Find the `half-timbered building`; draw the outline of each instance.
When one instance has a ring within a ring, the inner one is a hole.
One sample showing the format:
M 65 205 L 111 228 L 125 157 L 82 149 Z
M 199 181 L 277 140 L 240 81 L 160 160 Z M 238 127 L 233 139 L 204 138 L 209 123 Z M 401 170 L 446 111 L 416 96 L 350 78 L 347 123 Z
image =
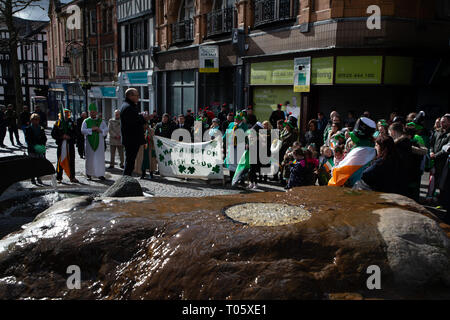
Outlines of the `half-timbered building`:
M 48 22 L 27 20 L 19 18 L 14 18 L 17 31 L 18 31 L 19 43 L 17 50 L 19 59 L 22 87 L 22 91 L 24 99 L 24 105 L 32 106 L 33 97 L 36 97 L 36 92 L 42 92 L 48 84 L 48 76 L 47 41 L 47 37 L 45 29 L 48 24 Z M 9 49 L 8 47 L 9 33 L 5 25 L 0 25 L 0 104 L 5 105 L 10 104 L 14 104 L 15 100 L 14 82 L 11 65 Z
M 154 43 L 154 9 L 152 0 L 117 0 L 117 16 L 119 40 L 119 86 L 119 98 L 124 99 L 124 93 L 128 88 L 133 87 L 140 91 L 142 111 L 151 111 L 155 110 L 155 104 L 153 84 L 153 66 L 152 55 Z

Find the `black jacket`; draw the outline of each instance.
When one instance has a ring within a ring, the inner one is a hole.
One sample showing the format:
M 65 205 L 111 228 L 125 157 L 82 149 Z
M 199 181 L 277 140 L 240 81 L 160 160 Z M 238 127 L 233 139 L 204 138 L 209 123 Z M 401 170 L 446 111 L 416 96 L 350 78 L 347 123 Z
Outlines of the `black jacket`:
M 323 135 L 317 130 L 315 131 L 309 131 L 305 134 L 304 141 L 305 142 L 304 145 L 306 146 L 311 144 L 314 143 L 317 149 L 323 145 Z
M 277 111 L 273 111 L 270 117 L 269 121 L 271 124 L 273 128 L 277 128 L 277 122 L 280 120 L 286 120 L 286 117 L 284 112 L 280 110 L 275 110 Z
M 7 126 L 8 125 L 5 112 L 1 111 L 0 112 L 0 129 L 5 129 Z
M 67 131 L 65 131 L 60 121 L 57 121 L 54 126 L 51 133 L 52 137 L 55 139 L 56 143 L 59 147 L 61 146 L 63 142 L 63 138 L 64 134 L 68 135 L 70 138 L 67 142 L 70 144 L 75 144 L 76 140 L 76 127 L 72 119 L 68 119 L 67 122 Z
M 169 139 L 171 139 L 172 134 L 175 129 L 176 129 L 176 125 L 172 122 L 169 121 L 168 123 L 163 123 L 161 122 L 156 125 L 155 130 L 155 134 L 156 136 L 160 136 Z
M 31 114 L 30 112 L 23 111 L 20 115 L 19 120 L 20 122 L 20 126 L 24 126 L 28 127 L 30 125 L 31 121 L 30 122 Z
M 221 111 L 218 115 L 218 117 L 217 117 L 220 121 L 220 123 L 222 123 L 226 121 L 227 119 L 227 115 L 228 117 L 229 112 L 225 111 Z
M 32 127 L 33 126 L 28 126 L 25 131 L 25 136 L 26 142 L 28 146 L 28 155 L 33 154 L 37 152 L 34 150 L 35 145 L 46 145 L 47 139 L 45 132 L 45 129 L 41 126 L 39 127 L 40 131 L 38 135 L 36 135 Z
M 431 146 L 431 151 L 435 153 L 436 157 L 435 163 L 436 169 L 440 172 L 442 171 L 443 167 L 445 164 L 448 157 L 448 153 L 443 150 L 443 147 L 449 143 L 450 143 L 450 131 L 445 131 L 447 132 L 442 132 L 438 133 L 435 137 L 434 143 Z
M 145 122 L 143 116 L 139 113 L 139 109 L 137 105 L 127 99 L 121 107 L 120 114 L 121 123 L 122 143 L 125 147 L 130 146 L 139 146 L 145 144 L 144 126 Z
M 84 136 L 81 131 L 82 127 L 82 125 L 85 119 L 84 119 L 80 117 L 80 118 L 77 119 L 77 124 L 76 128 L 77 136 L 77 145 L 84 144 Z
M 40 117 L 40 125 L 46 129 L 47 129 L 48 125 L 48 121 L 46 113 L 42 111 L 38 111 L 40 112 L 36 112 Z
M 254 115 L 248 115 L 247 118 L 247 123 L 249 127 L 251 127 L 255 126 L 258 121 L 256 116 Z
M 418 163 L 417 158 L 412 151 L 412 142 L 407 136 L 403 136 L 395 140 L 395 143 L 399 158 L 400 163 L 402 164 L 399 169 L 404 181 L 404 183 L 408 184 L 412 183 L 416 181 L 416 177 L 420 174 L 420 163 Z
M 402 175 L 401 164 L 398 158 L 392 157 L 387 159 L 378 159 L 373 162 L 372 165 L 365 170 L 362 175 L 362 179 L 365 183 L 369 185 L 373 191 L 391 193 L 401 194 L 406 195 L 406 184 Z
M 190 115 L 186 115 L 185 118 L 185 122 L 186 126 L 190 128 L 190 131 L 194 125 L 195 121 L 194 116 Z

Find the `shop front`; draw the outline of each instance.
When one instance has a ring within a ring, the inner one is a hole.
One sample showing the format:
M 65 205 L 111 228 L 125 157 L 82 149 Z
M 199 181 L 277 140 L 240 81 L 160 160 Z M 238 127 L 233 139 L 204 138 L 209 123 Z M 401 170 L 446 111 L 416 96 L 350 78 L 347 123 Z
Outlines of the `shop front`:
M 256 114 L 260 120 L 266 120 L 279 103 L 283 104 L 288 101 L 293 105 L 301 107 L 301 126 L 304 127 L 309 119 L 315 118 L 319 110 L 329 116 L 331 111 L 337 110 L 343 117 L 347 116 L 348 111 L 354 111 L 358 117 L 365 111 L 369 111 L 374 119 L 386 118 L 394 110 L 405 113 L 417 110 L 418 92 L 423 91 L 414 78 L 417 73 L 418 58 L 403 56 L 375 55 L 347 56 L 343 55 L 331 55 L 311 57 L 311 88 L 309 93 L 294 93 L 295 56 L 288 60 L 250 63 L 249 70 L 250 101 L 255 107 Z
M 243 79 L 242 65 L 235 65 L 236 57 L 231 44 L 223 43 L 208 42 L 207 44 L 165 52 L 160 52 L 157 57 L 158 72 L 156 73 L 158 113 L 166 112 L 174 116 L 186 113 L 189 108 L 195 112 L 208 106 L 215 111 L 220 111 L 220 106 L 226 103 L 231 111 L 235 111 L 245 107 L 243 96 Z
M 296 108 L 301 108 L 301 93 L 294 92 L 294 60 L 288 60 L 269 62 L 252 63 L 250 69 L 250 83 L 252 96 L 251 103 L 254 107 L 255 113 L 260 123 L 269 119 L 272 111 L 276 110 L 278 104 L 284 104 L 289 101 L 291 107 Z

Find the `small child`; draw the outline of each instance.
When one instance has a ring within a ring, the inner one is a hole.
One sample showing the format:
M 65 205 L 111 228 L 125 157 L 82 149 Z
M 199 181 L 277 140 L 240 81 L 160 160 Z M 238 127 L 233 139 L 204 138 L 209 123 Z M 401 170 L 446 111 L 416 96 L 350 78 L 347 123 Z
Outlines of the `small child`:
M 304 151 L 300 148 L 298 148 L 293 150 L 292 154 L 294 159 L 290 166 L 290 176 L 289 181 L 285 189 L 291 189 L 295 187 L 298 187 L 306 185 L 306 181 L 305 180 L 307 172 Z
M 312 152 L 312 156 L 314 159 L 318 159 L 319 157 L 319 155 L 317 151 L 316 145 L 317 144 L 313 143 L 307 146 L 308 150 L 310 150 Z
M 321 153 L 322 155 L 319 160 L 320 162 L 318 172 L 317 171 L 318 177 L 318 181 L 320 186 L 326 186 L 331 178 L 331 176 L 332 170 L 335 164 L 334 163 L 334 157 L 332 149 L 324 145 L 321 149 Z
M 341 161 L 345 158 L 344 149 L 342 146 L 337 146 L 334 151 L 334 165 L 337 166 L 338 166 Z

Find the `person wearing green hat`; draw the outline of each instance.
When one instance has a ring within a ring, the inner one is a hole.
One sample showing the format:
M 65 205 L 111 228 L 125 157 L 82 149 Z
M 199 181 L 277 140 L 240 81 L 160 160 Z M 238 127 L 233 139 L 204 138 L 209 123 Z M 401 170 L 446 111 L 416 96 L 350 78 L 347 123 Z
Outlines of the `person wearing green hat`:
M 368 117 L 361 117 L 356 123 L 354 129 L 350 134 L 353 145 L 352 149 L 346 156 L 343 161 L 334 167 L 332 177 L 328 184 L 330 186 L 342 186 L 353 187 L 361 178 L 362 174 L 375 158 L 377 153 L 375 149 L 375 143 L 373 137 L 376 130 L 376 123 Z
M 103 120 L 98 118 L 98 110 L 96 104 L 90 104 L 89 109 L 90 117 L 83 122 L 82 128 L 82 132 L 85 137 L 86 167 L 86 175 L 90 181 L 92 177 L 97 177 L 102 181 L 106 180 L 104 176 L 105 174 L 105 148 L 104 137 L 106 137 L 108 133 L 108 127 Z
M 383 120 L 379 120 L 377 124 L 377 130 L 374 135 L 374 137 L 375 139 L 379 137 L 381 135 L 388 135 L 388 130 L 389 126 L 386 120 L 382 119 Z
M 283 125 L 284 129 L 281 133 L 280 136 L 280 140 L 282 144 L 281 146 L 280 153 L 280 159 L 284 159 L 284 157 L 288 149 L 293 145 L 296 140 L 296 137 L 294 131 L 295 127 L 293 123 L 289 121 L 285 121 Z
M 241 155 L 238 155 L 238 143 L 245 143 L 242 141 L 238 141 L 239 131 L 243 136 L 248 129 L 248 125 L 244 122 L 244 118 L 241 114 L 237 114 L 234 118 L 234 122 L 230 123 L 224 135 L 224 138 L 226 142 L 226 151 L 225 166 L 229 169 L 231 178 L 232 180 L 237 169 Z
M 75 152 L 76 130 L 76 126 L 70 116 L 70 110 L 61 108 L 60 111 L 58 120 L 53 127 L 51 135 L 55 140 L 58 147 L 57 150 L 57 182 L 62 184 L 63 174 L 65 171 L 67 175 L 72 183 L 80 183 L 75 177 Z
M 45 147 L 47 140 L 45 130 L 40 124 L 40 117 L 37 113 L 30 116 L 30 124 L 25 130 L 25 139 L 28 146 L 28 153 L 29 157 L 36 158 L 45 158 L 46 149 Z M 43 184 L 40 178 L 36 176 L 38 184 Z M 36 180 L 34 176 L 31 180 L 32 184 L 36 184 Z

